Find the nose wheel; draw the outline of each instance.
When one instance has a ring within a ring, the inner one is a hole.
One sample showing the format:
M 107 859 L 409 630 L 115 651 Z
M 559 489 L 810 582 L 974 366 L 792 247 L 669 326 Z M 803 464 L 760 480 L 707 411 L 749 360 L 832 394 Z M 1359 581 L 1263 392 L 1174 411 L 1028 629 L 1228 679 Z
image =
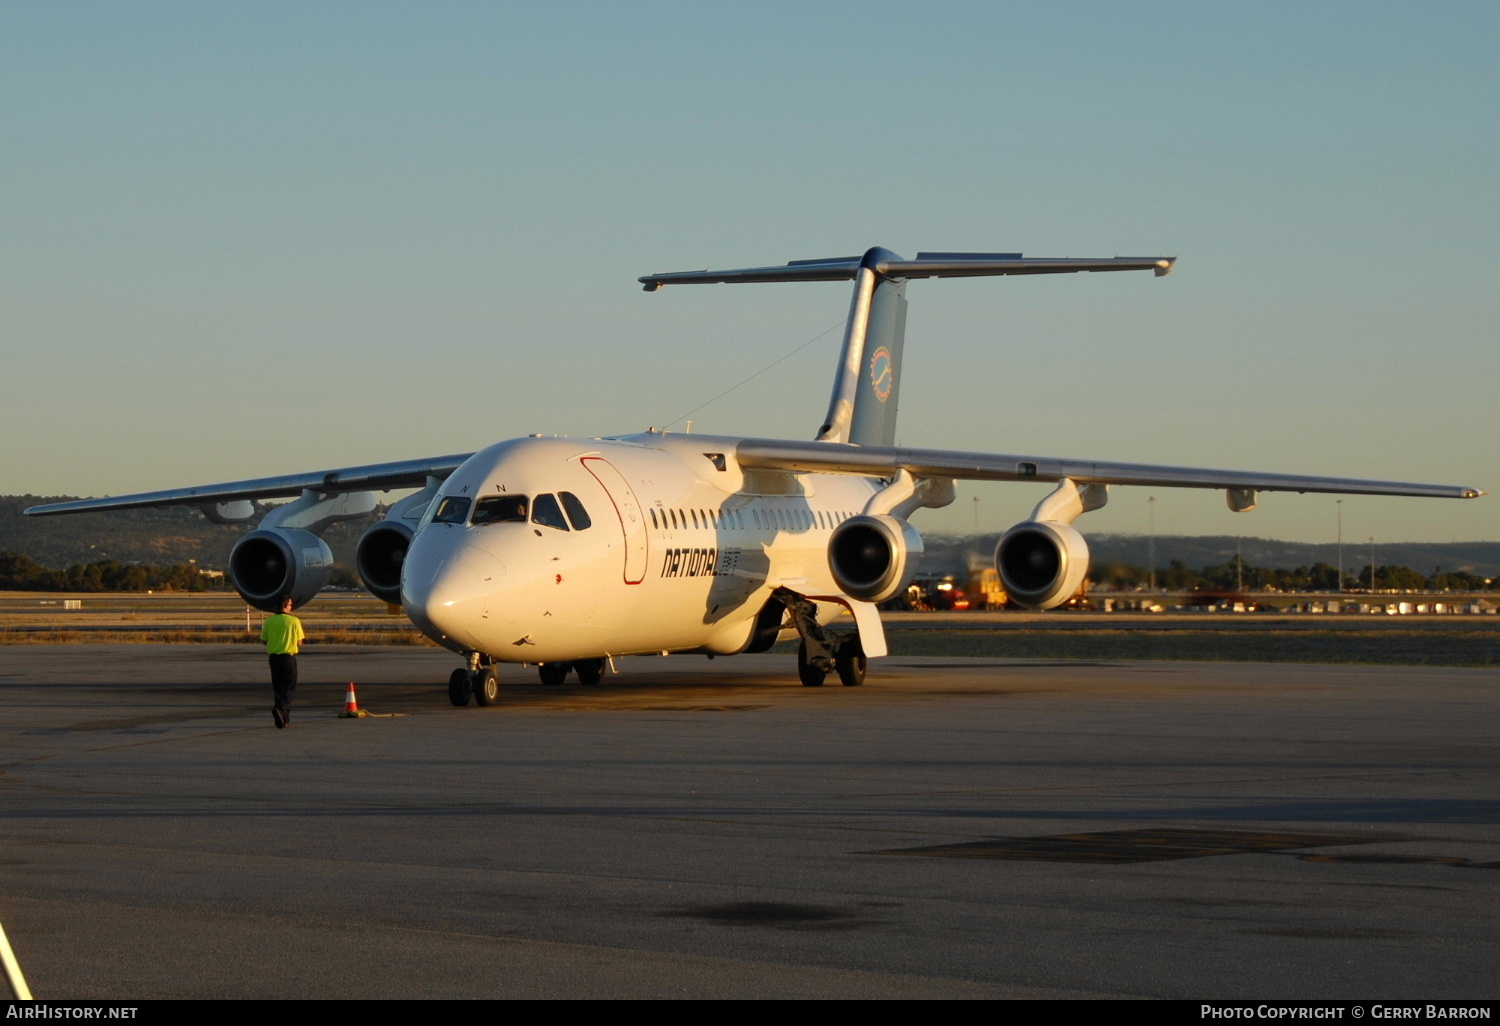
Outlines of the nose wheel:
M 473 685 L 474 697 L 479 706 L 489 706 L 498 702 L 500 690 L 496 666 L 492 665 L 481 669 Z
M 472 679 L 468 670 L 463 668 L 453 670 L 449 680 L 449 694 L 450 702 L 455 706 L 464 707 L 469 704 L 474 692 Z

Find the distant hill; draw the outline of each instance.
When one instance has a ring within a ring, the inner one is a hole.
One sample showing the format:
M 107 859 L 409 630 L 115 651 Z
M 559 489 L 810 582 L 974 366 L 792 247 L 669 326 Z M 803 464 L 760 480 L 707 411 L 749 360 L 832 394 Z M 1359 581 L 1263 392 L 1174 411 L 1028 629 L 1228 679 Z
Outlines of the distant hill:
M 234 543 L 253 526 L 228 526 L 211 524 L 197 510 L 187 507 L 133 510 L 39 518 L 25 517 L 21 511 L 28 506 L 71 500 L 73 496 L 0 496 L 0 551 L 18 552 L 53 570 L 107 559 L 161 565 L 195 560 L 201 568 L 223 570 Z M 379 514 L 336 525 L 325 536 L 338 562 L 351 567 L 358 538 Z
M 1177 559 L 1192 568 L 1224 564 L 1235 557 L 1239 543 L 1248 565 L 1287 570 L 1322 562 L 1335 566 L 1339 563 L 1337 544 L 1308 544 L 1260 538 L 1225 536 L 1157 536 L 1155 540 L 1156 562 L 1160 568 Z M 1500 542 L 1415 543 L 1411 542 L 1376 542 L 1375 551 L 1376 565 L 1405 566 L 1429 575 L 1437 566 L 1448 572 L 1463 571 L 1485 577 L 1500 577 Z M 1000 534 L 973 536 L 934 536 L 927 539 L 923 570 L 957 573 L 991 560 Z M 1084 532 L 1093 562 L 1120 562 L 1145 567 L 1148 562 L 1148 537 L 1144 535 L 1090 534 Z M 1347 573 L 1369 564 L 1369 544 L 1350 540 L 1344 544 L 1344 565 Z
M 0 496 L 0 551 L 19 552 L 52 569 L 106 559 L 162 565 L 193 560 L 206 569 L 223 569 L 235 540 L 251 528 L 213 525 L 195 510 L 185 507 L 29 519 L 20 513 L 27 506 L 70 499 L 70 497 Z M 1412 543 L 1376 543 L 1377 564 L 1406 566 L 1426 574 L 1439 567 L 1446 571 L 1460 570 L 1488 577 L 1500 576 L 1500 542 Z M 991 559 L 999 534 L 973 536 L 934 535 L 927 538 L 923 570 L 958 573 Z M 1335 544 L 1308 544 L 1247 537 L 1243 539 L 1243 556 L 1250 565 L 1286 569 L 1320 562 L 1336 565 L 1339 557 Z M 1157 536 L 1157 565 L 1164 566 L 1176 558 L 1193 568 L 1224 564 L 1237 553 L 1235 536 Z M 1085 534 L 1094 562 L 1120 562 L 1146 566 L 1148 541 L 1146 535 Z M 351 567 L 358 538 L 382 513 L 336 525 L 325 535 L 337 562 Z M 1352 541 L 1345 545 L 1345 567 L 1350 570 L 1368 564 L 1369 545 Z

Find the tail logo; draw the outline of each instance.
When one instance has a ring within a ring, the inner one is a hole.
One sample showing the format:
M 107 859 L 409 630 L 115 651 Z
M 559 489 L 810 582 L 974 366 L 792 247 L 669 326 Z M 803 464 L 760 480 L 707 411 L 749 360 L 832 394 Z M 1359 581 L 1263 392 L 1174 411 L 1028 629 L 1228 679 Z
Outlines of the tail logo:
M 894 373 L 891 355 L 886 347 L 880 346 L 873 354 L 870 366 L 870 379 L 876 398 L 884 404 L 891 394 L 894 382 Z

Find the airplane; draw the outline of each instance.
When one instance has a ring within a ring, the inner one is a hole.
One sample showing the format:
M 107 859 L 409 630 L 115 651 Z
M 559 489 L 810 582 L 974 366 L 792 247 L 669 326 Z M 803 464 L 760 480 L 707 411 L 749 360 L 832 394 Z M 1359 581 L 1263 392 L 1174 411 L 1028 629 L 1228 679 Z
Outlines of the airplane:
M 314 598 L 329 579 L 333 558 L 321 535 L 330 525 L 376 511 L 375 491 L 414 488 L 358 541 L 356 567 L 370 593 L 400 607 L 422 633 L 464 659 L 447 681 L 454 706 L 498 702 L 501 664 L 534 664 L 545 684 L 597 684 L 618 655 L 695 653 L 713 657 L 765 651 L 780 640 L 798 639 L 797 668 L 802 685 L 822 686 L 831 672 L 848 687 L 864 683 L 869 660 L 889 651 L 877 606 L 905 590 L 920 565 L 924 543 L 909 518 L 917 510 L 951 504 L 957 480 L 1050 482 L 1057 486 L 996 544 L 995 564 L 1010 599 L 1029 609 L 1051 609 L 1075 595 L 1088 569 L 1088 548 L 1074 521 L 1106 504 L 1111 485 L 1223 489 L 1231 511 L 1250 512 L 1262 491 L 1477 498 L 1478 488 L 897 447 L 895 437 L 909 281 L 928 278 L 1127 271 L 1169 275 L 1176 257 L 1028 258 L 1019 253 L 922 252 L 910 260 L 877 246 L 860 255 L 727 270 L 660 273 L 638 278 L 647 292 L 682 284 L 854 281 L 853 292 L 827 414 L 811 441 L 661 432 L 588 439 L 533 436 L 499 442 L 476 452 L 31 507 L 31 516 L 175 505 L 196 506 L 215 524 L 246 524 L 257 516 L 256 501 L 283 498 L 230 551 L 228 578 L 247 604 L 276 612 L 285 596 L 299 607 Z M 832 626 L 846 612 L 854 629 Z

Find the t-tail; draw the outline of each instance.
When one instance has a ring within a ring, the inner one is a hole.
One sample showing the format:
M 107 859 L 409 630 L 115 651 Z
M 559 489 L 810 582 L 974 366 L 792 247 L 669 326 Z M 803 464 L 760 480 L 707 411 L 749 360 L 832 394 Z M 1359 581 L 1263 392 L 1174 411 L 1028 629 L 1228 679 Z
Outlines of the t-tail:
M 1176 257 L 1122 257 L 1095 259 L 1025 258 L 1020 254 L 920 252 L 913 261 L 875 246 L 860 256 L 789 262 L 784 266 L 663 273 L 638 278 L 648 292 L 669 284 L 690 284 L 854 280 L 853 296 L 827 414 L 816 436 L 818 441 L 881 446 L 894 446 L 907 310 L 905 287 L 909 279 L 1132 270 L 1152 270 L 1157 277 L 1171 273 Z

